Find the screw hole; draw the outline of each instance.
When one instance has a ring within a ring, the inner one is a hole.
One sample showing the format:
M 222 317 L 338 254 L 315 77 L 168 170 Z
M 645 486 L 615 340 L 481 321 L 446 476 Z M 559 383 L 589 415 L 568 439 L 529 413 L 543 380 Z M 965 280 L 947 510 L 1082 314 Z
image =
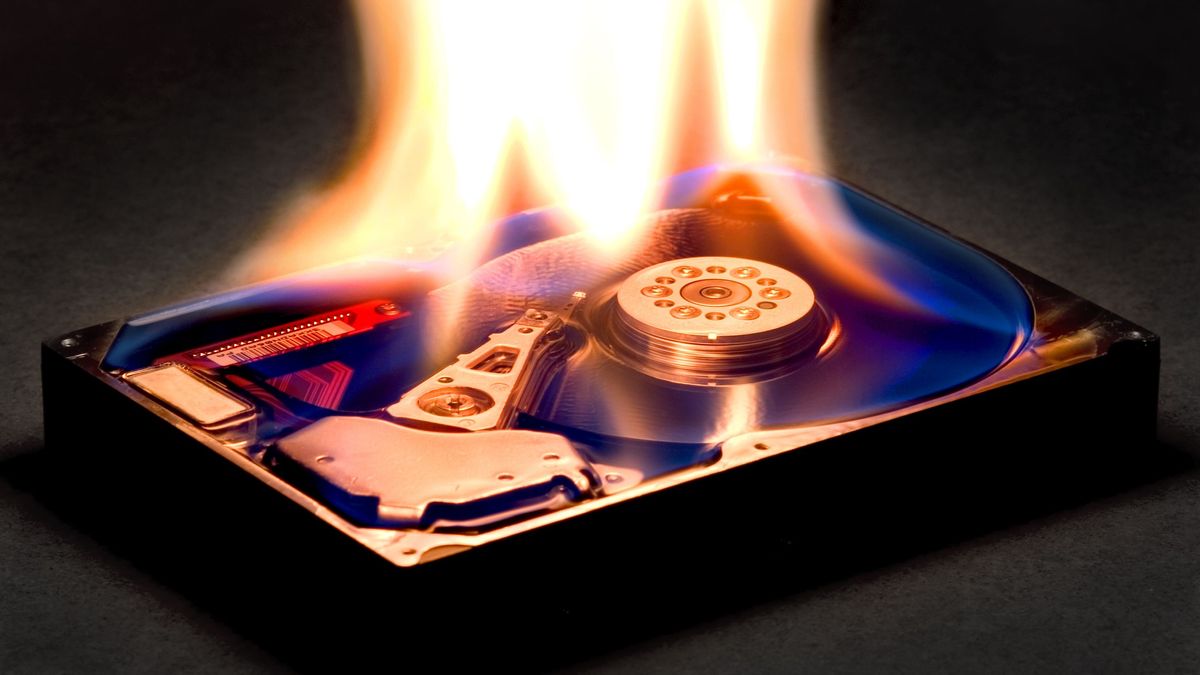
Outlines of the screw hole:
M 760 450 L 767 450 L 770 448 L 767 444 L 759 442 L 761 443 L 755 443 L 754 448 Z
M 507 473 L 502 473 L 497 476 L 497 479 L 503 481 L 511 481 L 515 479 L 514 475 Z

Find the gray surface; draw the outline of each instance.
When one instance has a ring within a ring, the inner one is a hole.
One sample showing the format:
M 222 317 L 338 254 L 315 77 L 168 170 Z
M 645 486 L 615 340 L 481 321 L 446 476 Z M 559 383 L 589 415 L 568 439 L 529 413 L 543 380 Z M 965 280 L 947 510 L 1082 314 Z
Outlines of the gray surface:
M 282 670 L 279 660 L 204 612 L 189 598 L 64 521 L 43 503 L 20 467 L 41 448 L 37 342 L 47 336 L 218 289 L 224 259 L 252 241 L 290 194 L 330 175 L 351 139 L 356 84 L 346 11 L 332 3 L 226 2 L 185 9 L 152 2 L 11 2 L 0 28 L 0 310 L 7 396 L 0 421 L 0 672 Z M 1180 9 L 1139 10 L 1122 3 L 1068 3 L 1050 11 L 1040 1 L 974 3 L 837 3 L 826 47 L 827 122 L 839 175 L 1160 333 L 1164 340 L 1160 435 L 1166 444 L 1200 457 L 1196 362 L 1200 199 L 1200 109 L 1194 83 L 1196 18 Z M 585 660 L 592 670 L 1099 670 L 1197 670 L 1200 634 L 1200 473 L 1185 471 L 1155 483 L 867 573 L 745 608 L 734 614 Z

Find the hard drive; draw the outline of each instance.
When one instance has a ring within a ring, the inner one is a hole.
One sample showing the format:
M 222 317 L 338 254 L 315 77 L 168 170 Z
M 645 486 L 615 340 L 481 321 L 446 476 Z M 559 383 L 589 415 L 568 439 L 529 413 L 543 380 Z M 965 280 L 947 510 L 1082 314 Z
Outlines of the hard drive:
M 234 549 L 260 537 L 291 549 L 291 559 L 354 560 L 390 581 L 439 580 L 438 592 L 487 597 L 482 578 L 523 587 L 503 608 L 537 596 L 584 613 L 613 602 L 608 574 L 643 576 L 638 595 L 683 588 L 689 603 L 701 603 L 703 585 L 753 577 L 753 569 L 835 569 L 853 550 L 910 550 L 1025 513 L 1031 504 L 1077 493 L 1080 485 L 1106 484 L 1137 466 L 1137 443 L 1154 435 L 1159 351 L 1154 334 L 848 184 L 781 166 L 708 167 L 673 177 L 632 240 L 614 249 L 570 228 L 554 208 L 525 212 L 496 224 L 477 265 L 464 272 L 446 262 L 455 252 L 424 260 L 361 260 L 266 282 L 53 338 L 43 344 L 46 438 L 90 503 L 122 502 L 132 531 L 196 528 L 208 531 L 205 547 L 221 546 L 222 531 L 242 531 Z M 268 578 L 280 573 L 232 551 L 218 555 Z

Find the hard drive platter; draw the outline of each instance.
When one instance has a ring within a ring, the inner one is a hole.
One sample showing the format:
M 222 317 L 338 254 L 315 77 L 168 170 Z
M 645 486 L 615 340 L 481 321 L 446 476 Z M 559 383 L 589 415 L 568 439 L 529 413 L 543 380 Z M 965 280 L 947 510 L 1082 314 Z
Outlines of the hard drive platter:
M 931 411 L 1060 370 L 1137 348 L 1139 369 L 1157 372 L 1157 341 L 1150 333 L 844 183 L 777 166 L 709 167 L 677 176 L 666 185 L 660 209 L 647 214 L 632 238 L 615 245 L 573 228 L 568 216 L 552 208 L 522 213 L 498 223 L 471 270 L 457 269 L 461 248 L 424 261 L 369 260 L 315 270 L 50 339 L 44 352 L 48 434 L 81 411 L 60 394 L 80 378 L 104 384 L 94 396 L 119 400 L 174 426 L 181 444 L 194 442 L 399 567 L 415 566 L 560 523 L 791 453 L 802 453 L 828 439 Z M 1123 394 L 1142 400 L 1147 392 L 1124 387 Z

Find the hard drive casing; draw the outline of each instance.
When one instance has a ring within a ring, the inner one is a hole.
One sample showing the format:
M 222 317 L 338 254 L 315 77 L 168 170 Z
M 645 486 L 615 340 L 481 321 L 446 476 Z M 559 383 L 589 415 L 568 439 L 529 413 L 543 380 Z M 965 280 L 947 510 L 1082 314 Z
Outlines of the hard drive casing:
M 236 622 L 273 640 L 315 642 L 341 638 L 358 645 L 334 660 L 363 658 L 385 639 L 403 644 L 395 658 L 459 662 L 489 658 L 485 652 L 432 655 L 429 650 L 473 643 L 486 651 L 545 635 L 546 640 L 519 650 L 535 662 L 619 634 L 637 634 L 837 576 L 1113 491 L 1154 469 L 1144 450 L 1155 434 L 1159 349 L 1155 335 L 1006 261 L 996 260 L 1023 285 L 1034 306 L 1036 331 L 1056 337 L 1043 345 L 1038 367 L 1015 360 L 968 388 L 862 422 L 772 436 L 790 449 L 693 480 L 667 481 L 659 488 L 573 517 L 550 519 L 467 551 L 432 551 L 423 564 L 409 567 L 393 534 L 356 525 L 100 367 L 120 321 L 80 330 L 42 343 L 42 371 L 46 436 L 64 499 L 81 518 Z M 379 610 L 396 618 L 384 626 L 368 617 Z

